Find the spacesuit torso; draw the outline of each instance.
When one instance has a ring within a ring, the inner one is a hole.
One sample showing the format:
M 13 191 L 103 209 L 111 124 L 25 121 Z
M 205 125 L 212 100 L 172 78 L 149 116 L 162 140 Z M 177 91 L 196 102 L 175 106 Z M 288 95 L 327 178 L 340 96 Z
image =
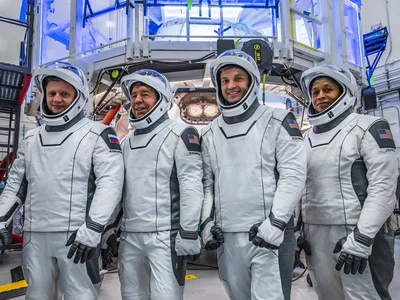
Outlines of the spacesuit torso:
M 202 168 L 201 156 L 199 150 L 199 139 L 195 129 L 184 124 L 178 123 L 165 117 L 145 129 L 132 131 L 122 143 L 122 147 L 126 173 L 123 200 L 123 217 L 121 225 L 122 231 L 135 232 L 155 232 L 169 230 L 177 230 L 180 224 L 190 225 L 183 228 L 197 228 L 199 220 L 190 216 L 195 215 L 202 203 L 203 195 L 201 180 Z M 181 203 L 188 203 L 184 210 L 180 211 Z
M 38 231 L 42 232 L 57 231 L 74 231 L 85 222 L 96 188 L 96 178 L 93 168 L 93 159 L 101 159 L 94 152 L 98 139 L 104 138 L 110 140 L 108 129 L 103 125 L 84 118 L 66 130 L 50 132 L 46 131 L 46 126 L 42 126 L 27 133 L 24 146 L 27 188 L 25 207 L 25 231 Z M 114 193 L 118 193 L 119 187 L 110 186 L 108 191 L 96 191 L 96 197 L 115 197 Z M 115 145 L 114 150 L 119 151 L 118 139 L 109 145 Z
M 307 158 L 307 178 L 305 191 L 302 201 L 302 212 L 303 222 L 310 224 L 337 225 L 357 225 L 364 202 L 368 196 L 370 202 L 384 203 L 395 201 L 389 198 L 395 196 L 391 192 L 394 188 L 392 182 L 383 180 L 374 183 L 373 188 L 368 182 L 374 178 L 367 176 L 367 166 L 369 174 L 379 174 L 383 178 L 393 173 L 393 177 L 397 172 L 397 162 L 395 150 L 386 142 L 393 143 L 393 140 L 386 135 L 385 126 L 379 118 L 347 112 L 343 117 L 332 121 L 331 129 L 317 134 L 311 129 L 305 133 L 304 141 Z M 392 162 L 388 157 L 382 158 L 381 150 L 385 150 L 386 155 L 393 156 Z M 374 160 L 378 162 L 382 160 L 382 164 L 372 164 Z
M 279 137 L 287 137 L 295 143 L 302 143 L 302 138 L 298 129 L 296 121 L 287 111 L 259 105 L 257 101 L 249 109 L 254 108 L 254 113 L 245 120 L 228 124 L 221 115 L 203 130 L 202 137 L 203 148 L 210 156 L 212 171 L 214 175 L 214 184 L 215 214 L 216 226 L 220 227 L 224 232 L 247 232 L 252 225 L 264 221 L 269 215 L 275 197 L 283 199 L 277 201 L 284 202 L 286 197 L 294 198 L 302 188 L 277 192 L 277 182 L 279 178 L 284 185 L 286 174 L 279 174 L 277 167 L 277 152 L 280 147 L 279 142 Z M 293 160 L 293 166 L 297 163 Z

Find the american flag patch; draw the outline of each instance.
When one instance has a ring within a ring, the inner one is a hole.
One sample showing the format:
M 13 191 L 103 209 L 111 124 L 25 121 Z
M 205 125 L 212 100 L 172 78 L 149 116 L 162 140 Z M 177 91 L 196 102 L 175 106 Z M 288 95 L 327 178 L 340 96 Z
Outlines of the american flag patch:
M 117 136 L 109 134 L 108 136 L 109 142 L 115 144 L 119 144 L 119 140 L 118 140 Z
M 393 137 L 391 131 L 388 129 L 378 129 L 378 132 L 381 139 L 393 139 Z
M 195 144 L 200 145 L 199 138 L 198 136 L 192 134 L 188 134 L 188 140 L 190 144 Z
M 296 121 L 292 119 L 288 119 L 289 127 L 292 128 L 299 129 L 299 127 L 297 121 Z

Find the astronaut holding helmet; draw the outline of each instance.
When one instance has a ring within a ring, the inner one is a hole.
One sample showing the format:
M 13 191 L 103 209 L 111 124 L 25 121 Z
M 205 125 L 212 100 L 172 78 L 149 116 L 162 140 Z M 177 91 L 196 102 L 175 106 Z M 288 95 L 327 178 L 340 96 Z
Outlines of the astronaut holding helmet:
M 395 192 L 398 169 L 395 146 L 388 122 L 381 118 L 353 113 L 358 88 L 355 78 L 349 71 L 332 65 L 314 67 L 304 72 L 301 79 L 301 87 L 309 102 L 308 113 L 309 122 L 314 127 L 305 133 L 304 140 L 307 159 L 307 173 L 306 188 L 302 200 L 303 237 L 311 249 L 311 255 L 306 256 L 309 271 L 319 299 L 348 300 L 364 300 L 391 299 L 388 288 L 393 277 L 394 263 L 394 237 L 388 221 L 392 213 L 396 201 Z
M 18 150 L 17 157 L 12 166 L 6 186 L 0 197 L 0 240 L 4 243 L 8 237 L 4 230 L 20 207 L 25 204 L 24 243 L 22 252 L 24 273 L 28 284 L 26 299 L 55 300 L 61 296 L 59 292 L 64 293 L 64 300 L 98 300 L 98 290 L 96 284 L 101 283 L 98 267 L 98 248 L 104 226 L 120 200 L 124 173 L 121 149 L 113 129 L 85 118 L 83 109 L 88 99 L 88 89 L 86 79 L 81 70 L 67 63 L 59 63 L 36 71 L 34 75 L 36 86 L 42 94 L 41 104 L 41 114 L 45 124 L 27 133 Z
M 305 160 L 303 140 L 294 115 L 288 111 L 260 105 L 257 98 L 260 82 L 260 73 L 254 60 L 244 52 L 237 50 L 230 50 L 223 53 L 210 64 L 213 83 L 217 90 L 217 100 L 222 114 L 202 130 L 202 148 L 204 175 L 204 201 L 201 220 L 201 234 L 206 249 L 217 249 L 220 278 L 229 297 L 233 300 L 285 299 L 282 288 L 278 255 L 278 250 L 284 240 L 285 230 L 300 199 L 305 181 Z M 291 284 L 294 255 L 294 244 L 292 241 L 288 267 Z
M 199 134 L 196 129 L 169 119 L 168 111 L 171 107 L 172 91 L 168 80 L 161 74 L 153 70 L 143 69 L 122 78 L 121 87 L 127 99 L 131 99 L 131 108 L 129 112 L 129 119 L 132 129 L 122 143 L 122 148 L 126 172 L 123 199 L 123 213 L 121 225 L 121 239 L 119 252 L 121 292 L 123 300 L 143 300 L 147 299 L 168 300 L 182 300 L 187 260 L 195 260 L 200 256 L 201 244 L 198 229 L 203 198 L 202 176 L 203 172 Z

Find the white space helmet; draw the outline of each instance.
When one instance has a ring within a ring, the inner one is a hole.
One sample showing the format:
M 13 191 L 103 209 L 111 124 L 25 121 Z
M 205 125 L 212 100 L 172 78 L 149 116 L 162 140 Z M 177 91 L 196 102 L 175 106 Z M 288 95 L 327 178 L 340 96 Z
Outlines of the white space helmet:
M 351 72 L 335 65 L 323 65 L 321 66 L 317 66 L 303 72 L 300 82 L 301 84 L 301 88 L 309 103 L 308 108 L 308 117 L 311 125 L 322 125 L 330 122 L 355 105 L 358 88 L 356 80 Z M 342 87 L 342 93 L 332 105 L 320 113 L 315 112 L 312 105 L 311 84 L 319 77 L 327 77 L 332 79 Z
M 139 70 L 129 75 L 124 76 L 121 81 L 121 87 L 123 92 L 127 99 L 131 100 L 131 89 L 134 84 L 139 82 L 147 85 L 154 89 L 158 94 L 157 104 L 144 116 L 140 118 L 136 118 L 133 116 L 132 107 L 129 112 L 129 120 L 133 129 L 141 129 L 149 126 L 161 118 L 172 106 L 172 89 L 169 82 L 165 76 L 156 71 L 149 69 L 142 69 L 144 70 Z
M 88 86 L 86 78 L 82 70 L 68 63 L 63 62 L 59 62 L 43 68 L 37 69 L 34 73 L 34 80 L 36 86 L 42 95 L 41 101 L 40 103 L 41 117 L 46 124 L 52 126 L 58 126 L 66 124 L 75 118 L 84 108 L 88 100 L 89 94 Z M 76 91 L 76 97 L 66 110 L 56 115 L 51 113 L 47 105 L 46 98 L 45 84 L 48 77 L 56 77 L 72 85 Z
M 240 50 L 228 50 L 219 55 L 215 60 L 210 63 L 210 67 L 213 84 L 217 90 L 217 102 L 223 115 L 229 117 L 237 116 L 245 112 L 257 99 L 260 83 L 260 72 L 254 59 L 246 53 Z M 220 76 L 220 69 L 229 65 L 236 65 L 244 69 L 250 75 L 250 85 L 247 92 L 240 101 L 231 105 L 227 105 L 222 95 Z

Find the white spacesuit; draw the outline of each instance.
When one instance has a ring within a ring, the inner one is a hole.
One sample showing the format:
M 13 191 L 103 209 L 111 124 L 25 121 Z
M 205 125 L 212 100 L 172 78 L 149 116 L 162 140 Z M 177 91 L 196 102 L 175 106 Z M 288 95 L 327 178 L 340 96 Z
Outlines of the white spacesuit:
M 234 300 L 284 299 L 282 291 L 277 250 L 283 241 L 286 227 L 300 199 L 305 180 L 305 157 L 303 149 L 303 139 L 294 116 L 290 112 L 260 105 L 257 98 L 260 81 L 259 71 L 253 59 L 244 52 L 236 50 L 229 50 L 220 55 L 211 65 L 212 80 L 217 89 L 217 98 L 222 114 L 202 130 L 202 149 L 204 173 L 203 180 L 205 195 L 201 221 L 202 237 L 204 244 L 213 243 L 218 247 L 218 263 L 221 280 L 229 297 Z M 247 72 L 250 78 L 250 84 L 247 92 L 240 101 L 230 106 L 225 102 L 221 91 L 220 72 L 223 67 L 232 65 L 238 66 Z M 224 241 L 219 242 L 215 232 L 219 228 L 224 235 Z M 290 260 L 290 277 L 293 266 L 294 245 Z
M 393 277 L 394 260 L 393 256 L 394 238 L 388 220 L 393 211 L 396 199 L 395 191 L 398 174 L 398 167 L 395 146 L 387 121 L 381 118 L 353 113 L 357 90 L 357 85 L 354 77 L 350 72 L 339 67 L 330 65 L 311 68 L 303 73 L 301 80 L 302 89 L 310 102 L 308 110 L 309 121 L 314 126 L 305 135 L 305 149 L 307 156 L 307 176 L 305 193 L 302 199 L 302 218 L 304 223 L 303 234 L 311 249 L 311 256 L 306 257 L 312 281 L 320 300 L 364 300 L 391 299 L 388 291 L 388 287 Z M 318 113 L 314 110 L 311 92 L 313 81 L 320 77 L 332 79 L 339 85 L 342 93 L 332 105 Z
M 100 242 L 103 228 L 121 197 L 124 172 L 121 149 L 113 129 L 84 118 L 83 109 L 88 99 L 87 83 L 82 71 L 69 64 L 59 63 L 52 66 L 37 70 L 34 77 L 37 86 L 42 94 L 41 107 L 42 117 L 46 124 L 27 133 L 19 148 L 17 157 L 12 166 L 6 187 L 0 197 L 1 227 L 7 226 L 20 205 L 25 205 L 24 242 L 22 253 L 24 273 L 29 285 L 25 299 L 55 300 L 59 288 L 64 295 L 64 300 L 94 300 L 98 297 L 95 285 L 100 282 L 98 267 L 98 246 Z M 76 89 L 76 98 L 63 112 L 57 115 L 52 114 L 46 103 L 46 81 L 56 77 L 69 84 Z M 70 259 L 77 251 L 74 261 Z
M 126 172 L 123 200 L 123 216 L 121 224 L 120 261 L 120 275 L 122 298 L 126 300 L 152 299 L 163 300 L 178 300 L 183 298 L 186 263 L 187 259 L 193 259 L 200 254 L 201 244 L 198 229 L 203 198 L 201 149 L 199 135 L 196 129 L 169 119 L 167 113 L 171 106 L 172 93 L 170 85 L 164 76 L 153 70 L 140 70 L 123 78 L 121 84 L 126 98 L 131 99 L 131 89 L 135 83 L 142 83 L 154 89 L 158 94 L 157 102 L 147 114 L 139 118 L 135 118 L 131 109 L 129 113 L 130 123 L 133 129 L 123 142 L 122 147 Z

